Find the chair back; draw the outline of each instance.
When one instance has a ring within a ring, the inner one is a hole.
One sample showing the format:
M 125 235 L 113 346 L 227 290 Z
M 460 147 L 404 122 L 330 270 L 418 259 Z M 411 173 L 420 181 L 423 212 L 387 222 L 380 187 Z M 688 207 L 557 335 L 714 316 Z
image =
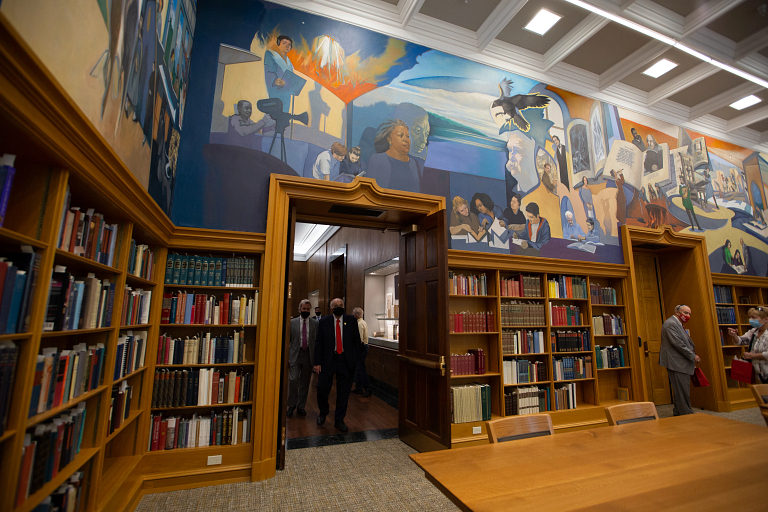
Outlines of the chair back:
M 658 420 L 658 415 L 655 406 L 653 402 L 632 402 L 604 408 L 609 425 L 619 425 L 627 423 L 637 422 L 641 421 Z
M 496 443 L 516 440 L 549 435 L 554 435 L 551 416 L 547 414 L 537 414 L 535 415 L 511 416 L 487 422 L 487 426 L 491 443 Z
M 752 386 L 753 395 L 754 395 L 764 420 L 768 427 L 768 384 L 756 384 Z

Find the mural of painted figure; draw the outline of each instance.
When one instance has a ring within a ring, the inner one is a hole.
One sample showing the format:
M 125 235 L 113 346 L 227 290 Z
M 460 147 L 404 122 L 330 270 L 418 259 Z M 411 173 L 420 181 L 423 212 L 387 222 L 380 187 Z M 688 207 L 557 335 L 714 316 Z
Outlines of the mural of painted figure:
M 663 167 L 663 152 L 661 147 L 657 143 L 653 135 L 649 134 L 647 136 L 647 150 L 644 163 L 644 172 L 647 174 L 657 171 Z
M 512 123 L 523 132 L 527 132 L 530 128 L 530 124 L 523 115 L 522 111 L 529 108 L 543 108 L 551 101 L 548 97 L 537 94 L 519 94 L 512 96 L 511 91 L 512 81 L 505 79 L 499 84 L 501 96 L 492 103 L 491 110 L 493 116 L 503 116 L 506 122 L 505 127 Z
M 339 175 L 344 177 L 343 182 L 350 182 L 357 176 L 364 176 L 366 172 L 363 163 L 360 158 L 361 154 L 361 150 L 360 147 L 354 147 L 349 149 L 346 158 L 341 163 L 339 169 Z
M 291 101 L 291 93 L 287 87 L 284 78 L 287 72 L 293 73 L 294 69 L 293 65 L 287 55 L 291 50 L 293 46 L 293 42 L 291 38 L 285 35 L 280 35 L 277 39 L 277 50 L 267 50 L 264 55 L 264 69 L 266 86 L 270 98 L 277 98 L 281 99 L 284 112 L 289 112 Z
M 455 196 L 452 201 L 452 211 L 450 217 L 449 231 L 453 237 L 462 237 L 470 234 L 475 241 L 479 241 L 485 236 L 486 232 L 480 224 L 476 214 L 469 209 L 469 204 L 467 200 L 459 196 Z
M 422 162 L 426 160 L 427 153 L 428 137 L 430 133 L 429 116 L 426 110 L 414 104 L 405 102 L 399 104 L 396 109 L 394 115 L 395 119 L 401 120 L 409 127 L 409 134 L 411 143 L 409 155 L 413 157 L 420 158 Z
M 470 211 L 476 214 L 479 222 L 482 228 L 487 231 L 489 230 L 496 219 L 498 219 L 502 227 L 506 227 L 506 224 L 502 218 L 503 213 L 500 207 L 494 204 L 493 200 L 486 193 L 476 193 L 472 198 L 470 205 Z
M 575 222 L 573 213 L 570 211 L 566 211 L 565 216 L 566 221 L 563 227 L 563 238 L 569 240 L 574 240 L 581 241 L 586 239 L 586 235 L 580 225 Z
M 376 153 L 372 155 L 368 163 L 368 177 L 375 179 L 380 187 L 387 188 L 395 188 L 402 191 L 419 192 L 422 170 L 416 160 L 409 155 L 411 144 L 409 128 L 402 120 L 397 119 L 380 125 L 374 141 L 374 149 Z
M 587 176 L 582 176 L 582 185 L 579 191 L 579 196 L 582 201 L 584 208 L 586 217 L 595 219 L 596 215 L 595 216 L 594 202 L 592 192 L 589 187 L 588 180 Z
M 537 203 L 531 202 L 525 206 L 527 220 L 525 229 L 519 236 L 515 233 L 514 237 L 523 240 L 521 247 L 524 249 L 524 253 L 530 255 L 539 255 L 541 248 L 551 239 L 551 232 L 549 224 L 546 218 L 540 216 L 540 211 Z
M 273 135 L 276 123 L 267 113 L 258 122 L 254 122 L 251 118 L 252 112 L 252 103 L 246 100 L 239 100 L 237 104 L 237 114 L 230 116 L 228 123 L 228 134 L 236 133 L 241 136 L 261 133 L 263 135 Z
M 339 174 L 340 163 L 344 160 L 348 152 L 346 147 L 340 143 L 334 142 L 329 150 L 322 152 L 318 155 L 313 168 L 313 176 L 317 179 L 335 181 Z

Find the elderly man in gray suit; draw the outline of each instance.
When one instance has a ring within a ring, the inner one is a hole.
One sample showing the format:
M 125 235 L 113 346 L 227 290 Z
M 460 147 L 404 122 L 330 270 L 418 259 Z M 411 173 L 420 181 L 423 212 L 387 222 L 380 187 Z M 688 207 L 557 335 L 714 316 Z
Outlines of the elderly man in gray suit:
M 313 364 L 316 335 L 319 321 L 315 318 L 310 318 L 311 304 L 309 300 L 305 299 L 300 302 L 299 307 L 300 316 L 291 320 L 291 334 L 289 352 L 289 388 L 287 416 L 291 417 L 296 408 L 299 416 L 306 416 L 305 407 L 310 383 L 313 371 Z
M 700 360 L 699 356 L 695 354 L 695 346 L 684 328 L 684 324 L 690 320 L 692 310 L 686 305 L 678 305 L 675 309 L 675 314 L 665 321 L 662 328 L 659 365 L 667 368 L 671 387 L 674 395 L 674 416 L 692 414 L 690 399 L 690 377 L 694 372 L 695 366 Z

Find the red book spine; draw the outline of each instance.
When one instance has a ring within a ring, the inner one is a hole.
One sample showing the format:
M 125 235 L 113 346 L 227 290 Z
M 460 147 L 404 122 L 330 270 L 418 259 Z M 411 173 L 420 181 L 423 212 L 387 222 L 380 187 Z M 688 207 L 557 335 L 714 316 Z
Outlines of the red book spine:
M 217 371 L 213 373 L 212 386 L 212 396 L 211 400 L 212 404 L 219 404 L 218 399 L 219 377 L 219 372 Z
M 236 375 L 235 392 L 235 402 L 239 402 L 243 401 L 240 396 L 240 387 L 241 379 L 240 375 Z
M 158 438 L 158 450 L 165 450 L 167 430 L 167 420 L 162 420 L 160 423 L 160 430 Z

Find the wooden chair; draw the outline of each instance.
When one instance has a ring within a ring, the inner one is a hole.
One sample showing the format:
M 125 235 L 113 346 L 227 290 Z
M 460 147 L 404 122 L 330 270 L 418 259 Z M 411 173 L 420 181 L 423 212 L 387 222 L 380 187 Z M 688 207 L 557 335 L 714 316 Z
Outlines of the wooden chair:
M 516 440 L 549 435 L 554 435 L 551 416 L 547 414 L 538 414 L 534 415 L 512 416 L 486 422 L 491 443 L 497 443 Z
M 752 386 L 752 392 L 756 400 L 759 407 L 764 420 L 768 427 L 768 384 L 756 384 Z
M 658 415 L 655 406 L 653 402 L 633 402 L 604 408 L 608 422 L 611 426 L 641 421 L 658 420 Z

